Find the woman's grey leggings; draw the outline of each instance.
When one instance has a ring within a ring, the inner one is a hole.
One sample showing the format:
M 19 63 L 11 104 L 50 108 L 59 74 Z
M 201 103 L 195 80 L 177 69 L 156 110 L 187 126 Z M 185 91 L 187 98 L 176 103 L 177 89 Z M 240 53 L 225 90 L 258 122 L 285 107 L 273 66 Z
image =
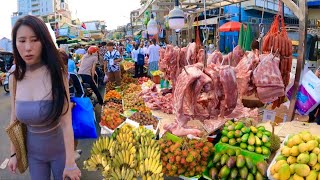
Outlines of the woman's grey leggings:
M 27 135 L 27 142 L 28 160 L 30 175 L 32 180 L 50 180 L 51 174 L 51 170 L 53 174 L 54 180 L 63 180 L 63 173 L 65 165 L 65 149 L 62 129 L 59 127 L 51 132 L 40 134 L 28 132 Z

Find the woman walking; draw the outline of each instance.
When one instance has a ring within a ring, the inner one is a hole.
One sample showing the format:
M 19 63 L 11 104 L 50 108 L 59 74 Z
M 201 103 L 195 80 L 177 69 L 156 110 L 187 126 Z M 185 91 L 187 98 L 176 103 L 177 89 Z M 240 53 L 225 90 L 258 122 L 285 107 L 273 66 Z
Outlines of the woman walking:
M 44 22 L 35 16 L 27 15 L 18 20 L 12 30 L 12 38 L 14 57 L 16 61 L 16 69 L 14 72 L 14 76 L 10 76 L 10 91 L 14 93 L 11 97 L 11 124 L 17 119 L 27 126 L 27 135 L 26 144 L 30 175 L 32 180 L 49 180 L 52 172 L 55 180 L 64 180 L 67 176 L 72 180 L 80 180 L 81 173 L 75 162 L 74 155 L 73 132 L 71 118 L 71 113 L 67 74 L 67 70 L 61 59 L 48 30 Z M 14 147 L 11 143 L 11 157 L 8 165 L 10 170 L 15 173 L 17 168 L 17 160 Z M 12 86 L 16 84 L 15 88 Z
M 151 72 L 154 71 L 158 70 L 159 55 L 160 46 L 156 44 L 156 39 L 152 39 L 152 42 L 153 44 L 149 46 L 148 50 L 149 60 L 149 64 L 148 75 L 151 76 Z

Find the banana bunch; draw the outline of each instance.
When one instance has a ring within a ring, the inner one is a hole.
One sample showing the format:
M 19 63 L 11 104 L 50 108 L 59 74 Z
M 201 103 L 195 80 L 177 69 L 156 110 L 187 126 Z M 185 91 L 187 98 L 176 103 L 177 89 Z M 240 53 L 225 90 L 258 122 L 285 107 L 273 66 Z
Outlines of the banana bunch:
M 131 143 L 123 141 L 119 142 L 118 143 L 116 146 L 116 152 L 119 152 L 123 150 L 127 150 L 131 153 L 129 154 L 134 154 L 136 153 L 136 149 L 134 145 Z
M 104 137 L 100 137 L 93 145 L 91 152 L 92 155 L 102 154 L 106 156 L 107 157 L 112 157 L 114 154 L 114 148 L 115 142 L 112 138 Z
M 127 167 L 134 168 L 136 166 L 135 153 L 132 153 L 128 150 L 121 150 L 123 151 L 118 151 L 118 153 L 114 156 L 113 161 L 113 166 L 116 167 Z
M 84 161 L 84 168 L 88 170 L 89 171 L 95 171 L 99 169 L 106 170 L 110 169 L 110 164 L 106 157 L 101 154 L 94 154 L 96 155 L 92 155 L 88 160 Z
M 126 134 L 132 134 L 133 136 L 132 127 L 130 125 L 126 124 L 120 128 L 119 133 Z
M 109 179 L 116 180 L 136 180 L 135 176 L 134 178 L 135 172 L 135 170 L 123 167 L 121 169 L 118 167 L 112 170 L 110 174 L 109 174 L 104 177 L 109 177 Z
M 150 137 L 141 137 L 140 144 L 141 142 L 141 147 L 149 147 L 154 148 L 152 147 L 156 148 L 160 148 L 158 142 Z
M 138 128 L 134 129 L 134 135 L 136 139 L 136 140 L 140 140 L 141 137 L 151 137 L 153 140 L 154 136 L 154 134 L 151 130 L 144 128 L 146 127 L 141 126 Z
M 159 173 L 161 174 L 153 174 L 150 176 L 151 175 L 146 175 L 142 176 L 142 180 L 164 180 L 163 175 L 163 173 Z
M 159 160 L 160 162 L 160 151 L 159 147 L 155 148 L 157 147 L 149 147 L 151 146 L 145 147 L 147 146 L 143 146 L 139 148 L 139 152 L 138 159 L 139 161 L 143 161 L 147 158 Z
M 134 138 L 133 137 L 132 131 L 129 131 L 132 133 L 123 133 L 121 132 L 117 135 L 116 140 L 119 142 L 127 142 L 135 144 L 134 143 L 136 142 Z
M 148 158 L 146 158 L 143 163 L 140 163 L 139 167 L 140 175 L 144 176 L 149 175 L 151 176 L 153 174 L 160 174 L 162 171 L 162 162 L 161 164 L 160 160 Z

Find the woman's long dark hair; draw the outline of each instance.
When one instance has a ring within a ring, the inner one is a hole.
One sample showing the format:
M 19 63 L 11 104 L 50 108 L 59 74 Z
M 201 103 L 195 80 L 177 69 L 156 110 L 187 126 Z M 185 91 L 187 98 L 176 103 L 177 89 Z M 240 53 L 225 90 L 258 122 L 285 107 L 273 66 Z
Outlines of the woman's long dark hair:
M 44 22 L 40 19 L 34 16 L 28 15 L 17 20 L 12 30 L 12 41 L 14 57 L 16 61 L 16 69 L 14 73 L 16 80 L 23 80 L 26 70 L 26 64 L 20 55 L 17 48 L 16 44 L 17 32 L 19 28 L 23 25 L 30 27 L 35 33 L 37 37 L 40 41 L 42 45 L 41 61 L 46 65 L 49 70 L 51 79 L 53 104 L 50 115 L 49 114 L 48 119 L 58 120 L 60 116 L 68 111 L 69 105 L 64 113 L 63 111 L 64 106 L 66 98 L 68 102 L 69 102 L 66 90 L 64 83 L 64 79 L 67 71 L 56 47 Z

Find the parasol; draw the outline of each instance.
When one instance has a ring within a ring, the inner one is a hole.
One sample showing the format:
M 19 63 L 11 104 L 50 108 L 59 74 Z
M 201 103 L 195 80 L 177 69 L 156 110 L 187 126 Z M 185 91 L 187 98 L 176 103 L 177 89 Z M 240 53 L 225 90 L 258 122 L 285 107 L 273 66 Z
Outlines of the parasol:
M 242 23 L 233 21 L 229 22 L 228 22 L 224 24 L 220 27 L 219 26 L 219 31 L 222 32 L 229 32 L 236 31 L 240 31 L 240 29 L 242 25 Z

